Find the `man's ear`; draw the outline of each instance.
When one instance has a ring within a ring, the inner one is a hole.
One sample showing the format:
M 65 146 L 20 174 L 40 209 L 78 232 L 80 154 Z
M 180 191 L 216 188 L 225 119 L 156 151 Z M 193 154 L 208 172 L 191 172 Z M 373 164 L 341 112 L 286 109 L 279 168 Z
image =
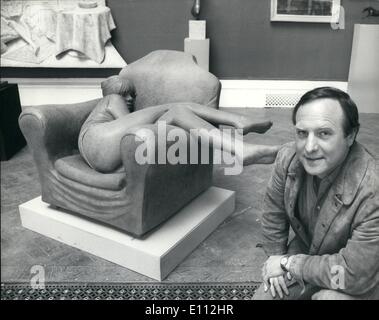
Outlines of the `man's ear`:
M 357 132 L 358 134 L 358 129 L 356 128 L 355 127 L 352 131 L 347 137 L 348 146 L 351 147 L 354 142 L 356 138 Z

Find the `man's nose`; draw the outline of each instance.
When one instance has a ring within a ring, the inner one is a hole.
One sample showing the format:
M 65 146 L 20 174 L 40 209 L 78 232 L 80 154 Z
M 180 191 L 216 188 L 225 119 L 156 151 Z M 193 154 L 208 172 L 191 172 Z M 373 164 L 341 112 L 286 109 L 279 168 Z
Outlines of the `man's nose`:
M 318 147 L 317 141 L 316 137 L 312 134 L 309 134 L 306 141 L 305 150 L 307 153 L 311 153 L 317 151 Z

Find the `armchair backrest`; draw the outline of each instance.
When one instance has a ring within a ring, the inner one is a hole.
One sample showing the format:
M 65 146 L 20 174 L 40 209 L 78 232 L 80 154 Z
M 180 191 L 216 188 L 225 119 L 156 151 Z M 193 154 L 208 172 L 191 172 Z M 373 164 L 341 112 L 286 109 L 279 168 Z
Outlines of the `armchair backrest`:
M 193 102 L 218 108 L 221 89 L 221 82 L 212 74 L 198 66 L 193 56 L 184 52 L 169 50 L 154 51 L 142 58 L 130 64 L 121 70 L 120 75 L 133 83 L 136 89 L 137 97 L 135 103 L 136 110 L 151 106 L 169 103 L 180 102 Z

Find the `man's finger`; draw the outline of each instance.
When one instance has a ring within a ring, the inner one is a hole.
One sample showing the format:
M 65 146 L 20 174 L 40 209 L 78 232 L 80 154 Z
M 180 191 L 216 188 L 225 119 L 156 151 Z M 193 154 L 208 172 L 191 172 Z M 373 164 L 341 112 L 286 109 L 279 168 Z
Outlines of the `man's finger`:
M 285 283 L 284 277 L 283 276 L 279 276 L 281 277 L 278 277 L 278 280 L 279 284 L 283 290 L 286 295 L 287 295 L 288 297 L 289 293 L 288 289 Z
M 292 280 L 292 276 L 290 272 L 287 272 L 287 279 L 291 281 Z
M 269 278 L 268 280 L 267 276 L 265 276 L 263 277 L 263 281 L 264 283 L 266 288 L 267 288 L 270 287 Z M 267 289 L 264 291 L 266 292 L 267 290 Z
M 263 267 L 261 271 L 262 278 L 264 278 L 267 272 L 266 273 L 266 268 Z
M 275 298 L 276 294 L 274 285 L 273 284 L 273 280 L 271 277 L 270 282 L 271 285 L 270 286 L 270 291 L 273 298 Z
M 278 294 L 281 299 L 283 298 L 283 293 L 280 285 L 279 284 L 278 277 L 274 278 L 273 279 L 273 283 L 276 290 Z

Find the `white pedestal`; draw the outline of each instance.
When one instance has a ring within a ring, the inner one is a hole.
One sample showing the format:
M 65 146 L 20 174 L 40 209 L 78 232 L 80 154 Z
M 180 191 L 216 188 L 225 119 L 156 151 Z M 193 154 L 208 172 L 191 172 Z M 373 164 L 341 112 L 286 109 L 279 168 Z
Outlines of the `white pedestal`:
M 357 105 L 359 112 L 366 113 L 379 113 L 379 30 L 379 24 L 368 25 L 356 24 L 354 27 L 354 33 L 351 58 L 348 81 L 348 92 Z
M 199 39 L 203 40 L 206 39 L 206 21 L 204 20 L 189 20 L 189 38 L 192 39 Z
M 62 210 L 53 209 L 38 197 L 19 206 L 21 221 L 24 227 L 79 249 L 83 250 L 157 280 L 162 280 L 222 222 L 228 216 L 235 210 L 235 192 L 215 187 L 211 187 L 195 199 L 183 209 L 144 239 L 137 239 L 118 231 L 73 215 Z
M 210 43 L 209 39 L 195 39 L 185 38 L 184 45 L 184 52 L 187 52 L 195 56 L 197 61 L 198 65 L 203 68 L 207 71 L 209 71 L 209 57 Z

